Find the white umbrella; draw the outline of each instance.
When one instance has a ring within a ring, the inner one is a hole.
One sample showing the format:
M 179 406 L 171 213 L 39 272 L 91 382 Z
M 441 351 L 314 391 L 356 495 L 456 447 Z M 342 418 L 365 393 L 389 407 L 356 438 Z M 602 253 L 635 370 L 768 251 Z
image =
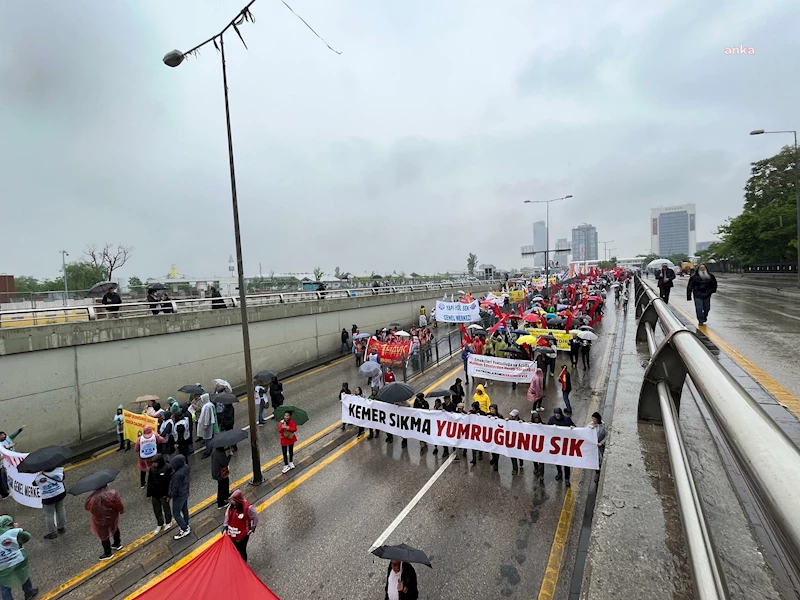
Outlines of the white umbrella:
M 479 324 L 473 324 L 468 326 L 468 329 L 483 329 L 483 326 Z
M 590 331 L 578 331 L 576 336 L 581 339 L 591 341 L 595 341 L 599 339 L 597 335 Z
M 230 384 L 225 380 L 219 379 L 214 379 L 214 383 L 217 385 L 222 386 L 228 393 L 232 393 L 232 388 Z
M 403 330 L 395 332 L 395 335 L 403 337 L 411 337 L 411 334 L 405 331 L 401 331 Z
M 457 294 L 458 293 L 464 295 L 466 294 L 466 292 L 462 290 L 458 290 Z
M 651 269 L 660 269 L 665 263 L 669 268 L 673 268 L 676 266 L 668 259 L 656 259 L 647 264 L 646 268 Z

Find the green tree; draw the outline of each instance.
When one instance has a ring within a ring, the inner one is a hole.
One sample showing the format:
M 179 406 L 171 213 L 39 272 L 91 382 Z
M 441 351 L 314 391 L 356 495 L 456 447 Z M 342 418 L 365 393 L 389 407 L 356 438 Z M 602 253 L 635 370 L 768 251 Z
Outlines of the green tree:
M 685 254 L 678 253 L 666 257 L 674 264 L 680 267 L 681 263 L 690 261 L 689 255 Z
M 97 283 L 106 280 L 107 270 L 100 266 L 96 266 L 84 261 L 80 261 L 66 264 L 67 280 L 69 290 L 87 290 Z M 61 285 L 63 289 L 63 279 L 60 279 Z
M 15 287 L 16 293 L 23 294 L 33 293 L 40 291 L 41 284 L 36 278 L 29 276 L 20 276 L 15 278 Z
M 314 268 L 314 274 L 316 281 L 321 281 L 324 274 L 323 269 L 322 271 L 321 267 L 318 266 Z
M 467 270 L 469 275 L 472 276 L 475 274 L 475 270 L 477 266 L 478 261 L 478 257 L 473 253 L 469 253 L 467 261 Z
M 724 254 L 726 258 L 746 263 L 769 262 L 795 262 L 797 254 L 798 235 L 796 221 L 795 174 L 800 165 L 795 164 L 793 148 L 785 146 L 777 155 L 751 164 L 751 175 L 744 188 L 744 205 L 742 213 L 720 226 L 717 231 L 721 244 L 714 249 L 716 253 Z
M 137 290 L 142 289 L 144 285 L 140 278 L 134 276 L 129 278 L 128 282 L 128 286 L 132 289 Z
M 637 258 L 641 257 L 642 261 L 641 268 L 646 268 L 647 264 L 654 260 L 661 258 L 659 254 L 650 253 L 642 256 L 642 254 L 637 255 Z

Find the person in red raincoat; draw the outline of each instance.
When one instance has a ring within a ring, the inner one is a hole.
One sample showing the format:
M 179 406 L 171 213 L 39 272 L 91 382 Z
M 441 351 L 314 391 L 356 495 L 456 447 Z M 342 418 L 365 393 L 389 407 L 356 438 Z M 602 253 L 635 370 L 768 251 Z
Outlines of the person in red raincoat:
M 227 509 L 224 517 L 223 532 L 230 536 L 235 546 L 246 563 L 247 561 L 247 544 L 250 536 L 255 530 L 259 520 L 257 511 L 251 504 L 247 502 L 242 492 L 237 489 L 230 495 L 230 503 Z
M 114 556 L 112 551 L 117 551 L 122 549 L 119 527 L 119 517 L 124 511 L 124 505 L 118 492 L 105 486 L 93 492 L 86 500 L 85 508 L 91 515 L 90 524 L 92 533 L 101 541 L 103 548 L 103 555 L 99 556 L 100 560 L 109 560 Z

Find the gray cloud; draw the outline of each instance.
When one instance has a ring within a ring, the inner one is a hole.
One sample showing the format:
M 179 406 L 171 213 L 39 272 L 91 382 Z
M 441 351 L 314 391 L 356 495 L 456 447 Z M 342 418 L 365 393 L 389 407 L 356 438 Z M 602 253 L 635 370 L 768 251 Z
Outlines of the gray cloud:
M 600 228 L 600 239 L 615 239 L 620 256 L 647 250 L 647 219 L 651 205 L 691 202 L 698 204 L 698 238 L 709 238 L 717 225 L 740 210 L 750 161 L 775 153 L 786 140 L 747 137 L 750 128 L 796 128 L 798 40 L 791 26 L 800 20 L 800 9 L 792 0 L 720 3 L 655 2 L 644 5 L 592 2 L 578 8 L 435 6 L 420 1 L 394 6 L 347 1 L 333 5 L 318 0 L 295 7 L 344 55 L 335 57 L 279 4 L 261 0 L 253 8 L 258 22 L 243 29 L 249 51 L 233 36 L 227 42 L 233 130 L 246 271 L 308 271 L 318 264 L 326 270 L 431 272 L 464 267 L 468 251 L 499 266 L 523 266 L 517 247 L 531 242 L 531 222 L 544 218 L 544 212 L 521 201 L 573 194 L 575 198 L 551 209 L 551 238 L 568 237 L 572 226 L 588 220 Z M 0 126 L 5 142 L 0 149 L 0 200 L 7 248 L 0 271 L 56 277 L 62 247 L 76 257 L 87 244 L 118 241 L 137 247 L 121 277 L 163 275 L 175 263 L 181 273 L 198 276 L 223 275 L 234 249 L 219 57 L 212 47 L 176 70 L 160 62 L 165 51 L 202 41 L 231 17 L 231 8 L 210 1 L 149 4 L 50 1 L 39 2 L 35 13 L 24 3 L 5 1 L 0 29 Z M 755 56 L 724 56 L 724 45 L 753 45 Z

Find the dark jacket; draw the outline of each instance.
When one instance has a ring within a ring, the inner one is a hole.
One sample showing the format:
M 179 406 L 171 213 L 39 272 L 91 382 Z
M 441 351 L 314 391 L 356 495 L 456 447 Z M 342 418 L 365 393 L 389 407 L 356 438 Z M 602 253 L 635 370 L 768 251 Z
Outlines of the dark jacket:
M 465 396 L 465 391 L 463 385 L 459 384 L 452 384 L 449 389 L 453 392 L 453 403 L 457 404 L 462 401 Z
M 571 378 L 569 371 L 565 370 L 563 373 L 564 377 L 564 381 L 565 382 L 561 383 L 561 375 L 559 375 L 559 381 L 562 387 L 562 391 L 563 391 L 568 393 L 572 391 Z
M 349 333 L 345 330 L 347 329 L 343 329 L 341 333 L 341 340 L 343 343 L 347 342 L 349 338 Z
M 212 453 L 211 458 L 211 469 L 212 479 L 219 481 L 224 479 L 221 472 L 224 467 L 228 467 L 230 460 L 230 456 L 221 448 L 215 448 Z
M 229 430 L 233 429 L 235 422 L 235 413 L 233 404 L 226 404 L 223 409 L 220 420 L 220 425 L 223 430 Z
M 119 310 L 119 306 L 110 306 L 121 304 L 121 298 L 119 294 L 115 291 L 113 292 L 109 291 L 103 296 L 102 300 L 102 304 L 106 306 L 106 310 L 113 312 Z
M 219 290 L 215 289 L 211 292 L 212 303 L 212 309 L 222 309 L 226 308 L 226 304 Z
M 400 580 L 407 589 L 407 592 L 399 592 L 399 596 L 400 600 L 417 600 L 419 596 L 416 573 L 411 564 L 403 562 L 401 566 L 401 575 Z M 388 589 L 389 575 L 392 568 L 390 563 L 387 571 L 387 575 L 385 587 L 385 600 L 388 600 Z
M 575 337 L 571 337 L 569 341 L 570 351 L 571 354 L 577 354 L 581 346 L 581 339 L 576 336 Z
M 428 402 L 425 398 L 421 398 L 417 397 L 414 402 L 414 408 L 418 409 L 429 410 L 430 406 Z
M 673 281 L 676 275 L 673 269 L 667 268 L 666 270 L 662 270 L 658 271 L 657 278 L 657 285 L 661 288 L 669 288 L 673 286 Z
M 687 300 L 691 300 L 693 293 L 696 298 L 707 298 L 717 291 L 717 281 L 714 275 L 708 272 L 709 278 L 707 279 L 701 278 L 698 273 L 696 273 L 690 277 L 687 286 Z
M 169 487 L 169 497 L 174 499 L 179 498 L 188 497 L 190 488 L 190 470 L 183 455 L 180 454 L 173 457 L 170 462 L 173 472 Z
M 561 419 L 556 419 L 555 414 L 549 418 L 548 425 L 553 425 L 565 427 L 570 427 L 575 425 L 571 418 L 563 414 Z
M 269 394 L 273 404 L 273 408 L 277 407 L 282 405 L 284 400 L 283 391 L 283 384 L 278 381 L 276 382 L 270 382 L 269 387 Z
M 146 493 L 147 497 L 164 497 L 169 495 L 169 490 L 173 472 L 171 466 L 165 463 L 164 458 L 158 454 L 154 460 L 154 465 L 149 468 Z

